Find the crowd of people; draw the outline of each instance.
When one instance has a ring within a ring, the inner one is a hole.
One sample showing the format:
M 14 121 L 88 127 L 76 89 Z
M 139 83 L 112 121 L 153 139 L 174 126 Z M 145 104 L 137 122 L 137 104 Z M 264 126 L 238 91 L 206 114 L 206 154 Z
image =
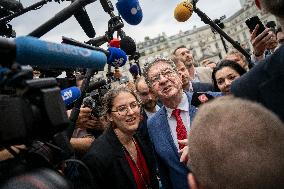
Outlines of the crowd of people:
M 268 28 L 256 37 L 258 25 L 251 35 L 251 42 L 253 47 L 252 62 L 254 66 L 250 68 L 248 62 L 242 54 L 234 50 L 230 51 L 222 61 L 216 63 L 208 59 L 202 62 L 197 67 L 191 51 L 184 45 L 177 47 L 168 58 L 158 58 L 144 65 L 142 75 L 135 75 L 133 81 L 129 81 L 112 86 L 104 96 L 102 100 L 103 106 L 99 116 L 94 116 L 90 107 L 81 106 L 75 130 L 70 142 L 76 153 L 76 157 L 84 163 L 92 175 L 91 180 L 78 172 L 76 179 L 72 181 L 77 188 L 112 189 L 193 189 L 246 188 L 265 189 L 284 188 L 284 103 L 283 99 L 284 85 L 284 51 L 282 30 L 278 29 L 275 34 Z M 273 14 L 278 20 L 280 27 L 284 27 L 284 0 L 273 1 L 265 0 L 255 0 L 258 7 Z M 77 85 L 80 89 L 84 76 L 78 75 L 76 79 Z M 10 152 L 0 152 L 0 158 Z M 66 112 L 70 116 L 70 109 Z M 123 75 L 116 74 L 118 78 Z

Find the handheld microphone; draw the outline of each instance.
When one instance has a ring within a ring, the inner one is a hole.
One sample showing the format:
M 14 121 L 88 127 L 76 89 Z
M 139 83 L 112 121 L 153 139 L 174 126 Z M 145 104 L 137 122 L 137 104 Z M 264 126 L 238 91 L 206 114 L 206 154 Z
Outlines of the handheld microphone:
M 142 10 L 139 4 L 138 0 L 118 0 L 118 1 L 116 4 L 117 9 L 119 13 L 126 22 L 131 25 L 135 25 L 139 24 L 142 20 L 143 16 Z
M 193 12 L 193 6 L 191 2 L 189 1 L 183 1 L 183 2 L 178 4 L 175 9 L 174 11 L 174 15 L 175 19 L 179 22 L 184 22 L 188 20 L 191 16 Z
M 214 97 L 214 96 L 211 95 L 207 93 L 201 92 L 194 92 L 192 96 L 191 104 L 196 107 L 198 107 L 202 104 L 207 102 L 208 101 L 215 98 Z
M 120 48 L 120 43 L 122 42 L 118 39 L 114 38 L 109 42 L 109 46 L 112 47 Z M 125 51 L 125 50 L 124 49 L 124 51 Z
M 120 67 L 124 65 L 126 63 L 127 59 L 126 53 L 122 50 L 118 48 L 113 47 L 109 47 L 111 48 L 108 48 L 109 54 L 107 58 L 107 63 L 112 66 L 115 67 Z
M 86 89 L 86 93 L 88 93 L 94 90 L 98 89 L 107 84 L 107 82 L 104 78 L 103 80 L 98 81 L 90 84 L 88 88 Z
M 85 9 L 86 8 L 80 8 L 82 9 L 78 9 L 78 10 L 75 14 L 74 12 L 74 16 L 80 25 L 81 27 L 89 38 L 91 38 L 95 37 L 96 33 L 93 26 L 87 13 Z M 75 0 L 71 0 L 73 1 Z
M 128 36 L 124 36 L 124 38 L 123 36 L 120 42 L 120 48 L 128 55 L 133 55 L 136 51 L 136 46 L 135 42 L 132 38 Z
M 79 88 L 74 86 L 74 87 L 67 88 L 63 90 L 61 90 L 61 95 L 66 106 L 68 106 L 72 104 L 74 102 L 80 97 L 81 93 L 80 89 Z
M 0 38 L 0 53 L 1 57 L 5 57 L 6 60 L 9 59 L 8 66 L 15 60 L 18 63 L 22 65 L 28 65 L 49 68 L 90 68 L 102 71 L 107 61 L 106 55 L 102 52 L 97 51 L 75 46 L 71 45 L 63 44 L 59 44 L 50 42 L 46 42 L 32 37 L 17 37 L 14 41 L 10 41 L 4 38 Z M 7 53 L 3 52 L 7 50 Z M 5 61 L 3 64 L 2 65 L 5 65 Z
M 135 64 L 133 64 L 129 69 L 130 73 L 134 75 L 138 75 L 139 73 L 139 69 L 137 65 Z

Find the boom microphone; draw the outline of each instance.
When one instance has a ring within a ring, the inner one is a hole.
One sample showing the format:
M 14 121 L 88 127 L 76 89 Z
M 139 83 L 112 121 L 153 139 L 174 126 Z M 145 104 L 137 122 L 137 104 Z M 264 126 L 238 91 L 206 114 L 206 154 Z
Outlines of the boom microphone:
M 69 106 L 70 105 L 74 102 L 80 97 L 81 93 L 80 89 L 79 88 L 74 86 L 75 87 L 66 88 L 68 89 L 61 90 L 61 95 L 66 106 Z
M 191 1 L 184 1 L 180 3 L 179 3 L 176 7 L 174 11 L 174 15 L 175 19 L 179 22 L 184 22 L 188 20 L 191 16 L 193 12 L 193 5 L 189 2 Z
M 138 0 L 118 0 L 118 1 L 116 4 L 117 9 L 119 13 L 126 22 L 131 25 L 135 25 L 139 24 L 142 20 L 143 16 L 142 10 L 139 4 Z
M 71 45 L 53 43 L 40 40 L 36 38 L 30 37 L 19 37 L 14 40 L 10 41 L 4 38 L 0 38 L 0 53 L 1 57 L 4 57 L 7 62 L 1 61 L 1 65 L 11 65 L 15 59 L 17 63 L 23 65 L 28 65 L 41 67 L 46 68 L 90 68 L 102 71 L 107 61 L 107 56 L 102 52 L 79 47 Z
M 84 7 L 80 9 L 78 9 L 78 10 L 75 14 L 74 12 L 74 16 L 86 34 L 89 38 L 91 38 L 95 37 L 96 33 L 91 22 L 89 17 Z

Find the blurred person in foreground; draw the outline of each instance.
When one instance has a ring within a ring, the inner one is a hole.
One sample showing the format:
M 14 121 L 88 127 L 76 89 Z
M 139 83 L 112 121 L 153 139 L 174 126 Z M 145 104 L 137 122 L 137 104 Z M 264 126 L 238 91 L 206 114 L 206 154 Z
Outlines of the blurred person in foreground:
M 232 83 L 231 90 L 234 95 L 238 97 L 246 98 L 251 100 L 259 102 L 267 108 L 271 110 L 279 116 L 282 121 L 284 121 L 284 102 L 283 98 L 284 90 L 284 47 L 282 44 L 274 53 L 263 60 L 252 69 L 246 74 L 237 79 Z M 284 27 L 284 17 L 283 13 L 284 7 L 284 0 L 271 1 L 269 0 L 255 0 L 256 6 L 257 4 L 259 8 L 263 9 L 272 14 L 277 18 L 282 28 Z
M 277 189 L 284 188 L 284 125 L 278 117 L 270 111 L 259 104 L 246 100 L 229 96 L 216 99 L 201 106 L 193 122 L 191 131 L 188 137 L 188 165 L 192 172 L 188 176 L 189 185 L 191 189 L 259 189 Z
M 151 148 L 147 142 L 142 139 L 137 131 L 140 120 L 140 104 L 137 95 L 132 91 L 125 87 L 120 87 L 110 90 L 104 97 L 104 110 L 110 123 L 109 127 L 107 129 L 99 138 L 95 140 L 87 154 L 83 158 L 83 162 L 86 164 L 93 176 L 94 189 L 110 188 L 115 189 L 131 189 L 135 188 L 139 189 L 158 188 L 158 183 L 156 175 L 156 171 L 154 163 L 154 159 Z

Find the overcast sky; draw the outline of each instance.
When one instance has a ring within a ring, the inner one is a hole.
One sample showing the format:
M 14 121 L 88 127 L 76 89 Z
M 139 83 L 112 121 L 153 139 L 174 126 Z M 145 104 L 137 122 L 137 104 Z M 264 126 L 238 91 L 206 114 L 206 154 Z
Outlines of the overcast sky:
M 199 26 L 204 25 L 195 13 L 187 22 L 180 23 L 175 20 L 173 16 L 174 9 L 180 1 L 178 0 L 139 0 L 143 13 L 143 20 L 139 25 L 133 26 L 124 22 L 125 26 L 123 29 L 127 35 L 131 36 L 137 42 L 142 42 L 145 36 L 149 36 L 151 38 L 155 37 L 164 32 L 169 36 L 176 34 L 181 30 L 184 31 L 191 29 L 194 25 Z M 17 34 L 17 36 L 26 35 L 52 17 L 58 12 L 71 3 L 69 2 L 62 2 L 59 4 L 53 1 L 44 5 L 40 9 L 31 11 L 14 19 L 10 22 Z M 221 17 L 223 15 L 230 16 L 241 8 L 239 0 L 200 0 L 197 5 L 200 9 L 213 19 Z M 88 40 L 88 38 L 73 16 L 71 18 L 58 26 L 40 38 L 48 41 L 61 42 L 61 37 L 63 36 L 70 37 L 83 42 Z M 97 34 L 96 36 L 100 36 L 104 34 L 107 29 L 107 23 L 110 18 L 108 14 L 104 12 L 100 3 L 99 0 L 86 6 L 86 9 L 93 24 Z M 34 3 L 41 1 L 39 0 L 20 0 L 24 7 L 30 6 Z M 117 0 L 111 0 L 115 7 Z

